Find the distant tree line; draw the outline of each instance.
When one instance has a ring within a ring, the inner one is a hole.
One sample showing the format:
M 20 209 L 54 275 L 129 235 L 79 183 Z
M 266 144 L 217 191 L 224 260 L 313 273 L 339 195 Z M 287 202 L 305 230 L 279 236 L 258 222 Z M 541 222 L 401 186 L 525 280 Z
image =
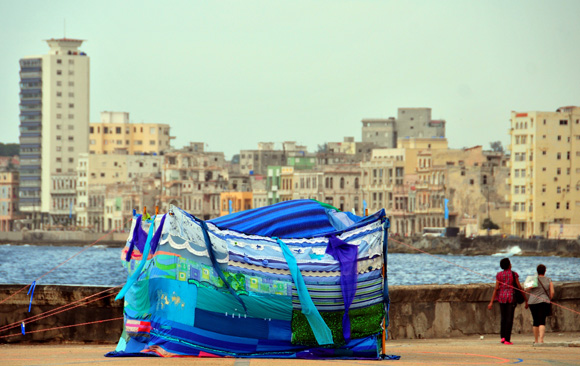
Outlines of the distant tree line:
M 0 156 L 10 156 L 19 155 L 19 153 L 20 145 L 16 143 L 9 143 L 5 144 L 0 142 Z

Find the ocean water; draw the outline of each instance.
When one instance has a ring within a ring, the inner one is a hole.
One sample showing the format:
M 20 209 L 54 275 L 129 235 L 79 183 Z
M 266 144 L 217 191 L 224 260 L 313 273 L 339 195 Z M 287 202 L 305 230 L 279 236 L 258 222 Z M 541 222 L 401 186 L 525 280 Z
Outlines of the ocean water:
M 121 248 L 108 248 L 104 246 L 82 247 L 15 245 L 0 245 L 0 284 L 27 284 L 44 275 L 36 284 L 115 286 L 122 285 L 126 282 L 127 274 L 121 263 Z M 536 274 L 536 266 L 541 263 L 547 266 L 546 275 L 556 281 L 580 281 L 580 258 L 555 257 L 525 257 L 516 255 L 521 252 L 517 246 L 504 253 L 488 256 L 469 256 L 414 254 L 388 254 L 388 285 L 451 284 L 490 283 L 495 282 L 495 274 L 500 271 L 499 262 L 502 257 L 510 257 L 513 269 L 522 277 L 522 283 L 526 276 Z M 53 269 L 66 261 L 59 268 Z

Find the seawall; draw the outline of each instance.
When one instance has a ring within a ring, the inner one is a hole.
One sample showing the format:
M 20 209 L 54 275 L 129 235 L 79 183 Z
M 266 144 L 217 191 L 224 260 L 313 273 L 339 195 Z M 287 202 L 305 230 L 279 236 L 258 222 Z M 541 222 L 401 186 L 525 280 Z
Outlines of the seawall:
M 99 321 L 122 317 L 122 301 L 115 302 L 114 297 L 120 289 L 104 292 L 108 287 L 36 286 L 30 314 L 28 310 L 30 298 L 24 290 L 9 298 L 13 294 L 22 289 L 23 285 L 0 285 L 0 329 L 15 322 L 17 327 L 6 330 L 0 330 L 0 343 L 39 342 L 62 343 L 76 342 L 89 343 L 116 343 L 122 332 L 122 320 L 103 322 Z M 499 306 L 495 303 L 492 310 L 488 310 L 487 306 L 493 290 L 493 284 L 475 284 L 471 285 L 434 285 L 392 286 L 389 291 L 391 302 L 390 312 L 389 339 L 444 338 L 478 334 L 499 334 L 500 318 Z M 580 282 L 555 282 L 555 301 L 577 313 L 554 306 L 555 316 L 548 318 L 547 332 L 580 332 Z M 521 305 L 516 308 L 513 333 L 532 333 L 532 320 L 530 312 Z M 55 311 L 53 315 L 25 325 L 27 335 L 21 335 L 20 323 L 24 319 L 50 311 Z M 67 311 L 58 312 L 61 307 L 86 298 L 92 297 L 73 306 L 96 300 Z M 65 327 L 82 323 L 92 323 L 80 326 Z M 101 298 L 111 293 L 115 295 Z M 59 328 L 46 331 L 41 330 Z

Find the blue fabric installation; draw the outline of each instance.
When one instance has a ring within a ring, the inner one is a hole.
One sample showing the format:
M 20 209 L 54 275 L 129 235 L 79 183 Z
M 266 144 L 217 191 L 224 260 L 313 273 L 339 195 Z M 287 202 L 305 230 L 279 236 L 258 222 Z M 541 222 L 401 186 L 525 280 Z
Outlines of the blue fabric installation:
M 309 294 L 297 264 L 296 259 L 285 243 L 278 238 L 274 238 L 281 247 L 293 279 L 295 285 L 297 289 L 303 314 L 305 314 L 319 345 L 327 345 L 333 343 L 332 333 L 330 329 L 324 321 L 315 306 Z
M 134 215 L 132 229 L 122 253 L 122 264 L 130 274 L 117 299 L 124 298 L 124 318 L 123 331 L 115 350 L 106 355 L 112 357 L 143 356 L 168 357 L 234 357 L 308 359 L 332 358 L 380 360 L 380 338 L 388 304 L 388 282 L 380 273 L 386 263 L 388 224 L 384 209 L 365 217 L 339 211 L 331 206 L 312 200 L 297 200 L 232 214 L 207 221 L 200 220 L 173 205 L 164 217 L 157 217 L 153 224 L 141 215 Z
M 344 313 L 342 321 L 344 339 L 349 342 L 351 338 L 351 330 L 349 314 L 349 310 L 355 296 L 357 285 L 357 256 L 358 250 L 357 246 L 349 244 L 341 240 L 334 236 L 329 238 L 329 244 L 326 250 L 326 253 L 331 255 L 340 262 L 340 276 L 341 290 L 344 301 Z
M 154 215 L 151 225 L 150 223 L 149 231 L 144 249 L 142 252 L 142 259 L 137 268 L 132 274 L 117 296 L 116 296 L 115 300 L 119 300 L 123 298 L 127 292 L 136 281 L 144 267 L 146 262 L 149 255 L 151 245 L 151 241 L 154 235 L 155 229 L 155 217 Z M 135 227 L 135 231 L 139 228 Z

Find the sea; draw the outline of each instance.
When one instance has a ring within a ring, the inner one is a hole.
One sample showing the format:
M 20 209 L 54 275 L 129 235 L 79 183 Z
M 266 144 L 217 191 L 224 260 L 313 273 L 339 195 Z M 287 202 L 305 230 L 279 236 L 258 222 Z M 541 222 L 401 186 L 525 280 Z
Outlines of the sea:
M 127 273 L 122 264 L 121 253 L 122 249 L 96 245 L 91 247 L 16 245 L 5 244 L 0 246 L 0 284 L 30 284 L 36 280 L 38 284 L 97 286 L 122 286 L 127 280 Z M 580 281 L 580 258 L 549 256 L 519 256 L 521 250 L 516 245 L 505 252 L 481 256 L 411 254 L 388 253 L 388 285 L 458 284 L 493 283 L 497 272 L 501 270 L 499 266 L 500 258 L 509 257 L 514 271 L 518 273 L 523 281 L 529 275 L 535 275 L 537 264 L 543 264 L 547 267 L 546 276 L 555 281 Z

